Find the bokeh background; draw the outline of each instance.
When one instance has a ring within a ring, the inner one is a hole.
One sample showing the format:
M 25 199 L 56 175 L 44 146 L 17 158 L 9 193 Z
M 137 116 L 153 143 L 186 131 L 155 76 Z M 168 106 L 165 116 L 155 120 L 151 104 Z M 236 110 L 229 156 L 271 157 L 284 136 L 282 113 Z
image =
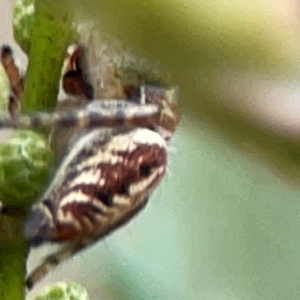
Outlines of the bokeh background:
M 300 196 L 298 184 L 298 152 L 300 109 L 299 69 L 300 11 L 297 1 L 253 1 L 250 6 L 246 1 L 240 1 L 238 9 L 221 10 L 222 6 L 229 8 L 237 1 L 220 1 L 214 0 L 215 10 L 211 10 L 201 0 L 207 19 L 202 20 L 203 30 L 209 38 L 203 42 L 204 49 L 199 50 L 199 55 L 212 54 L 196 63 L 191 73 L 199 67 L 199 80 L 192 78 L 188 82 L 190 61 L 184 70 L 186 81 L 182 81 L 180 76 L 174 75 L 183 91 L 183 119 L 176 136 L 170 146 L 170 162 L 168 174 L 162 185 L 154 194 L 145 210 L 130 223 L 95 245 L 59 267 L 28 295 L 29 300 L 46 285 L 59 280 L 75 280 L 87 288 L 92 299 L 123 300 L 171 299 L 204 300 L 265 300 L 300 299 Z M 238 127 L 222 130 L 222 122 L 205 121 L 205 117 L 213 119 L 208 106 L 203 105 L 203 121 L 196 108 L 192 113 L 187 107 L 194 90 L 183 84 L 195 81 L 200 95 L 218 99 L 220 105 L 219 113 L 212 107 L 216 120 L 225 112 L 223 104 L 231 109 L 223 120 L 224 124 L 231 123 L 230 115 Z M 0 43 L 12 43 L 22 64 L 26 64 L 26 58 L 13 42 L 11 23 L 11 6 L 14 1 L 0 0 Z M 32 252 L 29 261 L 30 268 L 38 263 L 39 259 L 53 248 L 46 247 Z M 228 28 L 225 47 L 221 46 L 223 22 Z M 237 48 L 239 37 L 248 36 L 243 48 Z M 206 69 L 211 79 L 215 73 L 215 81 L 202 81 Z M 222 53 L 227 53 L 228 61 L 221 67 Z M 250 49 L 247 55 L 240 54 L 236 49 Z M 252 135 L 251 126 L 263 134 Z M 240 25 L 246 23 L 250 25 L 239 32 Z M 271 134 L 273 143 L 264 143 Z M 240 124 L 235 120 L 251 120 Z M 236 62 L 235 66 L 230 70 L 231 62 Z M 291 142 L 282 146 L 283 140 Z M 256 55 L 261 50 L 264 55 Z M 3 82 L 0 90 L 5 90 Z M 239 56 L 238 60 L 229 58 Z M 218 28 L 210 32 L 209 28 Z M 214 39 L 209 34 L 216 34 Z

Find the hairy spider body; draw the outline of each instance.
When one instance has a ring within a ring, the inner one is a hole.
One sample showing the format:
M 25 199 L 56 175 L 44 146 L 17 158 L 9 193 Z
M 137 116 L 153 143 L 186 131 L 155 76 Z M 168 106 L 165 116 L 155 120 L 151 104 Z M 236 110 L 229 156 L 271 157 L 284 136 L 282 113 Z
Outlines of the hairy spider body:
M 49 187 L 39 201 L 34 205 L 25 230 L 26 238 L 34 245 L 47 241 L 78 241 L 98 238 L 124 221 L 131 210 L 136 211 L 161 180 L 165 172 L 167 164 L 167 157 L 166 140 L 170 137 L 162 135 L 160 126 L 164 126 L 165 131 L 174 130 L 173 123 L 168 128 L 164 114 L 171 117 L 168 106 L 162 104 L 167 98 L 167 91 L 163 96 L 161 89 L 149 86 L 141 88 L 141 97 L 137 100 L 140 104 L 130 102 L 113 100 L 90 102 L 81 109 L 72 114 L 66 112 L 62 113 L 55 113 L 51 118 L 46 114 L 27 116 L 14 121 L 19 125 L 42 125 L 79 126 L 83 128 L 97 127 L 80 133 L 70 147 L 70 151 L 62 162 Z
M 167 151 L 167 142 L 173 135 L 179 120 L 179 115 L 177 109 L 177 89 L 166 89 L 150 86 L 142 86 L 138 98 L 130 99 L 126 101 L 115 100 L 93 101 L 71 114 L 66 112 L 31 116 L 20 117 L 13 120 L 14 125 L 30 124 L 30 126 L 58 125 L 63 126 L 78 126 L 86 129 L 80 131 L 71 140 L 68 153 L 63 160 L 52 181 L 41 198 L 34 204 L 25 226 L 25 235 L 33 247 L 45 242 L 67 242 L 63 249 L 51 255 L 36 269 L 27 277 L 27 285 L 29 289 L 47 273 L 62 261 L 97 241 L 128 221 L 145 206 L 150 195 L 161 181 L 166 171 L 168 158 Z
M 148 198 L 164 177 L 168 163 L 167 144 L 174 134 L 180 119 L 177 88 L 164 88 L 153 86 L 124 85 L 120 80 L 108 80 L 100 96 L 101 100 L 93 100 L 95 92 L 90 80 L 87 58 L 87 49 L 82 45 L 76 45 L 66 62 L 60 82 L 60 90 L 59 101 L 55 111 L 51 113 L 46 112 L 29 115 L 19 115 L 23 90 L 23 80 L 14 62 L 12 50 L 9 46 L 2 46 L 1 60 L 10 82 L 11 92 L 9 99 L 9 107 L 10 117 L 0 118 L 0 127 L 27 128 L 52 127 L 51 146 L 55 153 L 58 167 L 50 184 L 38 201 L 34 203 L 25 225 L 25 237 L 33 247 L 46 242 L 64 242 L 64 246 L 57 252 L 47 257 L 27 278 L 27 287 L 31 288 L 50 271 L 63 261 L 94 243 L 128 221 L 146 205 Z M 110 92 L 111 82 L 118 86 Z

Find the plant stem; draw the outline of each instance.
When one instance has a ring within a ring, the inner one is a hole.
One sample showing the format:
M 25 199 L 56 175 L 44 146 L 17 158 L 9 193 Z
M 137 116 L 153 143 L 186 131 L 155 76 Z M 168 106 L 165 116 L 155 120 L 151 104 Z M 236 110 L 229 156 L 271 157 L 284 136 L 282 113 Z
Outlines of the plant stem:
M 68 0 L 36 0 L 31 40 L 30 44 L 29 63 L 22 102 L 22 109 L 27 112 L 32 111 L 43 110 L 54 107 L 56 103 L 58 87 L 64 57 L 66 48 L 74 39 L 74 31 L 72 27 L 73 15 L 72 2 Z M 23 236 L 23 226 L 27 211 L 32 203 L 28 203 L 25 207 L 19 207 L 16 203 L 13 209 L 4 213 L 0 214 L 0 300 L 21 300 L 25 298 L 25 265 L 28 252 L 28 246 Z
M 43 110 L 55 107 L 58 89 L 58 84 L 66 48 L 74 40 L 74 31 L 72 27 L 73 15 L 73 9 L 69 9 L 68 0 L 37 0 L 35 3 L 35 8 L 34 23 L 32 31 L 31 46 L 29 56 L 29 64 L 26 79 L 22 107 L 24 111 L 32 111 Z
M 28 252 L 28 247 L 22 235 L 23 228 L 24 214 L 22 213 L 17 216 L 11 217 L 5 216 L 1 216 L 0 225 L 1 223 L 0 250 L 0 299 L 3 300 L 20 300 L 24 299 L 25 289 L 24 283 L 25 265 L 26 259 Z

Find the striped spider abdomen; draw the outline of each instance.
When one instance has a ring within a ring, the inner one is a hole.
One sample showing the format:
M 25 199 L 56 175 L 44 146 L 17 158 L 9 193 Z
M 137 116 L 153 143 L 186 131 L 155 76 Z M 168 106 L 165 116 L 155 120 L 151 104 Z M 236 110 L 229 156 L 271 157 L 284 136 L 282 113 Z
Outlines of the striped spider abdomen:
M 167 162 L 167 156 L 166 141 L 157 133 L 147 128 L 137 128 L 133 129 L 124 129 L 120 133 L 113 135 L 100 129 L 95 129 L 82 136 L 63 163 L 54 178 L 50 186 L 43 196 L 33 207 L 25 228 L 26 237 L 34 246 L 46 241 L 65 241 L 89 243 L 103 236 L 127 221 L 144 206 L 149 195 L 161 180 L 166 170 Z

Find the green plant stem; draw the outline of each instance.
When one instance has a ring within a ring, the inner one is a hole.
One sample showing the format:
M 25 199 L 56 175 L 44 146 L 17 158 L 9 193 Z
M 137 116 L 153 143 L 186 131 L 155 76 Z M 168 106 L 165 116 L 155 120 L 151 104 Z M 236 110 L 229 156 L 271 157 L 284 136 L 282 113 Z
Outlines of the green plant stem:
M 44 110 L 55 107 L 56 102 L 60 75 L 66 48 L 73 41 L 74 33 L 72 26 L 73 18 L 73 10 L 68 8 L 69 0 L 35 0 L 35 6 L 34 25 L 33 25 L 29 58 L 29 63 L 22 102 L 22 109 L 27 112 L 31 111 Z M 23 207 L 16 207 L 6 214 L 0 214 L 0 300 L 22 300 L 25 296 L 25 265 L 28 252 L 28 246 L 23 236 L 23 229 L 26 213 L 32 203 L 31 202 Z
M 73 10 L 68 8 L 68 4 L 69 0 L 36 0 L 35 5 L 36 11 L 34 17 L 34 21 L 29 58 L 29 64 L 26 79 L 22 107 L 24 111 L 33 111 L 49 109 L 55 106 L 58 90 L 58 85 L 66 49 L 69 44 L 73 41 L 74 35 L 74 31 L 72 27 L 73 15 Z
M 26 258 L 28 253 L 28 247 L 26 242 L 22 236 L 24 216 L 25 214 L 21 213 L 13 217 L 2 216 L 0 220 L 1 232 L 0 241 L 0 300 L 20 300 L 24 299 L 25 293 L 24 279 Z

